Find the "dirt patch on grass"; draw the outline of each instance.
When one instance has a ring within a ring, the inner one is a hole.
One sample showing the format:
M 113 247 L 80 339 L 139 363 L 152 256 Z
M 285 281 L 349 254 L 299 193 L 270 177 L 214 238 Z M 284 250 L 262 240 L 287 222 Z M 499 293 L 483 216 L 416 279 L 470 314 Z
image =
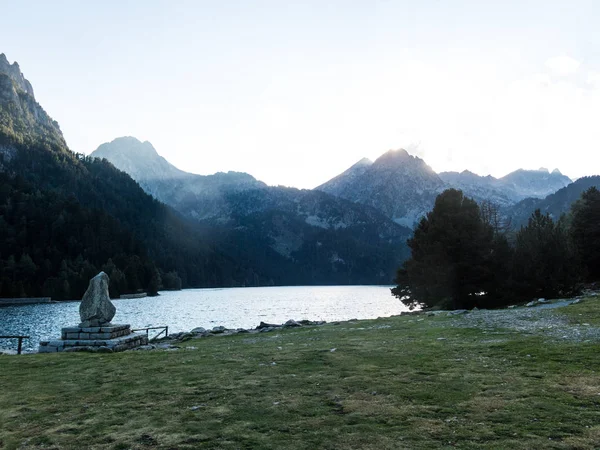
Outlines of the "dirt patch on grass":
M 600 403 L 600 379 L 596 376 L 572 376 L 559 381 L 556 386 L 559 389 L 578 397 L 582 397 L 596 400 Z

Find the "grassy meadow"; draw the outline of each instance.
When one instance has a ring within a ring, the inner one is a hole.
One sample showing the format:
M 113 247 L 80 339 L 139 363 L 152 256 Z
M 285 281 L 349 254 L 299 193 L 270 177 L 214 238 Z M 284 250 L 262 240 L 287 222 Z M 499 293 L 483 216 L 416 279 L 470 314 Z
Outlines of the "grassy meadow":
M 600 366 L 597 340 L 561 339 L 542 332 L 521 332 L 515 329 L 465 326 L 465 316 L 417 315 L 346 322 L 263 333 L 195 339 L 180 343 L 177 351 L 135 351 L 113 354 L 68 353 L 13 356 L 0 356 L 0 449 L 143 449 L 150 448 L 181 449 L 211 448 L 234 449 L 419 449 L 442 448 L 486 449 L 583 449 L 600 447 Z M 591 299 L 546 313 L 565 326 L 600 327 L 600 299 Z

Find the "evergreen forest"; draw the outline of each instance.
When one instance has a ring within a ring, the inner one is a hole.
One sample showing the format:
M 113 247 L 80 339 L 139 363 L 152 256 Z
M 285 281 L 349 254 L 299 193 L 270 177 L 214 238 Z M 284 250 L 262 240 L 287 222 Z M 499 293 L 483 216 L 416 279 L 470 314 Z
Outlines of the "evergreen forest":
M 416 307 L 450 309 L 495 308 L 540 298 L 554 298 L 575 294 L 584 284 L 600 280 L 600 190 L 590 186 L 572 206 L 570 212 L 555 220 L 547 213 L 543 215 L 538 208 L 530 217 L 527 224 L 515 231 L 499 214 L 499 208 L 487 202 L 480 205 L 459 190 L 451 189 L 445 191 L 437 197 L 433 210 L 421 220 L 413 236 L 408 242 L 412 255 L 397 272 L 396 286 L 391 293 L 412 309 Z

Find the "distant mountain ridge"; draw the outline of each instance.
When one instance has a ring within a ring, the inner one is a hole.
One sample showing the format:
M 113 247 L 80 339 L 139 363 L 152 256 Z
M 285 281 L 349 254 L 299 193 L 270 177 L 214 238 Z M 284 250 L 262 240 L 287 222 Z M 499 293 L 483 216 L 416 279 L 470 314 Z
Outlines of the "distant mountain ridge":
M 217 197 L 222 197 L 228 192 L 267 187 L 249 174 L 237 172 L 220 173 L 205 176 L 189 173 L 178 169 L 161 156 L 149 142 L 142 142 L 133 137 L 122 137 L 99 146 L 90 156 L 108 160 L 117 168 L 127 173 L 140 184 L 143 189 L 157 199 L 177 208 L 181 204 L 189 205 L 196 201 L 201 202 L 210 199 L 214 207 L 201 210 L 186 211 L 186 215 L 190 215 L 194 217 L 209 218 L 220 215 L 215 203 Z
M 538 198 L 543 198 L 572 183 L 572 179 L 562 174 L 557 168 L 550 172 L 546 168 L 541 168 L 537 170 L 529 170 L 519 169 L 497 180 L 504 186 L 514 189 L 516 195 L 525 198 L 531 197 Z
M 117 167 L 131 175 L 145 190 L 156 198 L 174 207 L 183 214 L 193 219 L 223 224 L 240 223 L 242 217 L 276 211 L 290 213 L 295 209 L 296 218 L 311 226 L 340 227 L 336 220 L 321 211 L 320 216 L 301 206 L 316 203 L 308 200 L 317 191 L 377 210 L 400 226 L 410 228 L 431 209 L 437 195 L 449 187 L 460 189 L 478 202 L 489 201 L 501 207 L 508 214 L 516 214 L 518 202 L 524 201 L 523 205 L 536 203 L 530 197 L 541 199 L 568 185 L 571 180 L 558 171 L 520 169 L 500 178 L 481 176 L 469 171 L 436 173 L 421 159 L 402 149 L 388 151 L 375 161 L 363 158 L 345 171 L 312 191 L 270 187 L 246 173 L 232 172 L 204 176 L 188 173 L 176 168 L 160 155 L 149 142 L 142 142 L 132 137 L 123 137 L 101 145 L 91 156 L 107 159 Z M 338 210 L 351 207 L 338 205 Z
M 512 191 L 508 191 L 502 187 L 498 180 L 490 175 L 484 177 L 466 170 L 462 172 L 443 172 L 439 173 L 440 178 L 449 186 L 463 191 L 469 196 L 478 200 L 488 200 L 499 205 L 504 206 L 513 204 L 517 201 L 516 196 Z
M 510 219 L 512 227 L 516 229 L 527 224 L 532 212 L 538 209 L 544 214 L 548 214 L 555 220 L 559 219 L 561 215 L 569 212 L 572 204 L 580 198 L 582 193 L 591 187 L 595 187 L 600 189 L 600 176 L 589 176 L 580 178 L 567 186 L 560 189 L 556 192 L 549 195 L 543 199 L 533 198 L 527 198 L 516 204 L 502 209 L 501 214 Z
M 460 189 L 468 196 L 480 202 L 486 200 L 507 208 L 528 197 L 544 198 L 571 183 L 570 179 L 556 170 L 550 173 L 547 169 L 533 170 L 518 170 L 498 179 L 489 175 L 484 177 L 466 170 L 462 172 L 443 172 L 436 174 L 422 159 L 410 155 L 404 149 L 388 151 L 372 164 L 364 158 L 345 171 L 315 189 L 341 197 L 354 202 L 372 206 L 380 210 L 397 223 L 411 227 L 432 208 L 436 196 L 445 189 L 452 188 Z
M 246 173 L 230 172 L 204 176 L 186 173 L 174 167 L 158 154 L 150 144 L 129 137 L 116 139 L 109 143 L 102 144 L 91 156 L 106 159 L 133 177 L 145 191 L 173 207 L 183 215 L 215 230 L 220 243 L 238 258 L 249 261 L 256 267 L 287 269 L 278 275 L 289 284 L 295 284 L 301 280 L 305 283 L 390 283 L 398 265 L 407 254 L 406 240 L 412 231 L 393 222 L 377 209 L 318 191 L 269 186 Z M 245 242 L 245 246 L 231 245 L 235 242 Z
M 526 198 L 543 198 L 570 184 L 572 180 L 557 169 L 551 172 L 546 169 L 542 168 L 537 170 L 531 170 L 519 169 L 501 178 L 496 178 L 489 175 L 481 176 L 466 170 L 462 172 L 443 172 L 439 173 L 440 178 L 449 185 L 456 188 L 463 188 L 465 192 L 472 191 L 471 195 L 478 196 L 496 197 L 498 204 L 511 204 Z

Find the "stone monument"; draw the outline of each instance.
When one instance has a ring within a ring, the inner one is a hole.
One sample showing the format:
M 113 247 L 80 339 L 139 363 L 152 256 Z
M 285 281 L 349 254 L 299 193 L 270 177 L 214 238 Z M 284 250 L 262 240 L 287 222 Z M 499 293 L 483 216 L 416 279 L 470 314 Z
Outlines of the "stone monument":
M 91 279 L 87 290 L 83 297 L 79 310 L 81 322 L 77 327 L 62 328 L 60 340 L 44 341 L 40 342 L 39 349 L 40 353 L 67 351 L 94 351 L 113 352 L 126 350 L 148 343 L 148 336 L 143 333 L 132 333 L 130 325 L 118 325 L 110 323 L 117 310 L 110 300 L 108 288 L 109 284 L 109 276 L 101 272 Z

